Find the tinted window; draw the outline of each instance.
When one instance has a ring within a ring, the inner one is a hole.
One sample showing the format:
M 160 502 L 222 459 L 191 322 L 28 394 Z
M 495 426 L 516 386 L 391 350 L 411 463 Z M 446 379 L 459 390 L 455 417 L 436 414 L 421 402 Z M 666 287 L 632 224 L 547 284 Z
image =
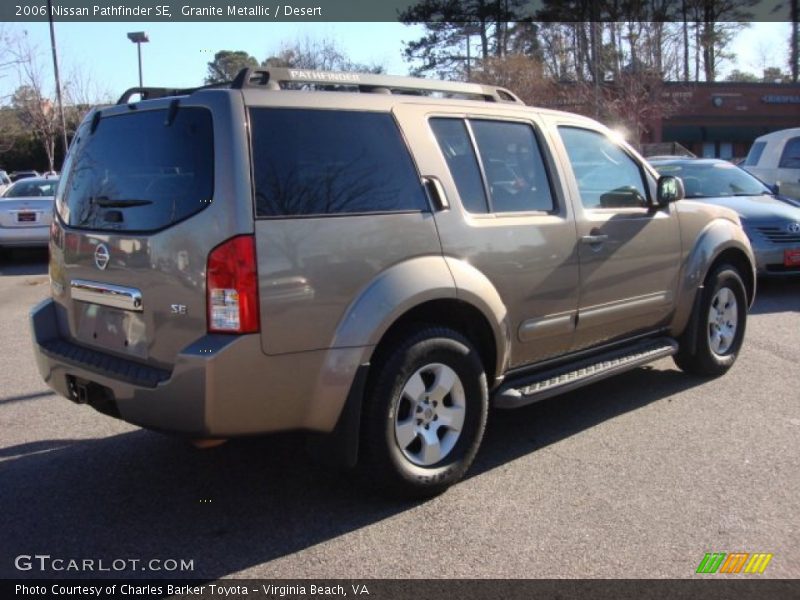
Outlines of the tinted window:
M 69 226 L 98 230 L 131 231 L 150 231 L 157 230 L 184 219 L 208 206 L 213 194 L 213 145 L 211 112 L 198 108 L 179 108 L 171 123 L 167 125 L 167 110 L 146 111 L 101 118 L 94 133 L 84 126 L 70 153 L 68 180 L 57 201 L 59 214 Z
M 553 201 L 547 175 L 537 141 L 531 126 L 519 123 L 474 120 L 469 122 L 473 131 L 491 196 L 491 208 L 493 212 L 548 211 L 553 210 Z
M 800 168 L 800 137 L 795 137 L 787 141 L 784 147 L 779 164 L 779 168 L 792 168 L 790 169 Z
M 488 206 L 484 187 L 480 172 L 478 162 L 465 123 L 459 119 L 453 119 L 435 118 L 430 120 L 430 124 L 456 185 L 462 204 L 467 211 L 473 213 L 488 213 Z
M 744 163 L 745 166 L 753 166 L 757 165 L 766 146 L 766 142 L 763 141 L 759 142 L 755 142 L 751 148 L 748 154 Z
M 695 198 L 729 196 L 736 195 L 745 196 L 769 193 L 768 189 L 757 179 L 738 167 L 725 162 L 701 163 L 688 162 L 684 163 L 670 163 L 654 165 L 659 173 L 665 175 L 674 175 L 682 178 L 687 198 Z
M 257 215 L 267 217 L 427 210 L 427 202 L 422 185 L 394 121 L 390 114 L 360 112 L 255 108 L 250 111 L 252 135 L 253 170 Z
M 625 151 L 603 134 L 585 129 L 560 126 L 559 130 L 570 160 L 577 183 L 583 205 L 588 208 L 625 208 L 647 206 L 647 197 L 643 177 L 639 166 Z

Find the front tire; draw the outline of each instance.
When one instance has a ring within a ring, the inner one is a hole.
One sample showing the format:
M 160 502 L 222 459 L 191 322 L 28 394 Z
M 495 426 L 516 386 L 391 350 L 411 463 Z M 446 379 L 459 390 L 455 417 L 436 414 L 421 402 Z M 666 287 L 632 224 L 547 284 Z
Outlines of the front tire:
M 699 313 L 692 316 L 698 322 L 694 330 L 694 340 L 690 338 L 691 328 L 684 334 L 679 342 L 680 348 L 674 359 L 679 368 L 687 372 L 708 377 L 718 377 L 727 372 L 735 363 L 744 338 L 748 307 L 745 287 L 739 274 L 735 267 L 726 264 L 720 266 L 708 276 L 698 308 Z
M 461 479 L 473 461 L 483 436 L 488 410 L 488 394 L 485 371 L 477 351 L 463 335 L 451 329 L 427 326 L 419 328 L 403 339 L 397 346 L 378 359 L 368 387 L 362 422 L 361 466 L 369 481 L 381 490 L 394 495 L 425 497 L 439 494 Z

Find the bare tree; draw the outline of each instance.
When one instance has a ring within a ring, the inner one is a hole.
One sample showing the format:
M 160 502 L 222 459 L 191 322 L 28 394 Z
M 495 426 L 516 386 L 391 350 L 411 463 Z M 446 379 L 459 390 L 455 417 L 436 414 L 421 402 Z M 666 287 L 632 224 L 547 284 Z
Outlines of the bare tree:
M 12 97 L 12 106 L 17 111 L 18 119 L 23 126 L 29 129 L 32 134 L 42 145 L 47 157 L 50 171 L 55 170 L 55 145 L 60 132 L 60 121 L 54 98 L 45 88 L 41 65 L 36 48 L 29 43 L 27 39 L 21 37 L 11 49 L 11 53 L 16 62 L 19 85 Z
M 305 37 L 290 43 L 283 43 L 276 52 L 265 60 L 263 65 L 267 67 L 289 67 L 303 69 L 334 71 L 356 71 L 376 73 L 383 73 L 384 67 L 378 63 L 366 64 L 354 62 L 335 40 L 329 38 L 315 39 Z

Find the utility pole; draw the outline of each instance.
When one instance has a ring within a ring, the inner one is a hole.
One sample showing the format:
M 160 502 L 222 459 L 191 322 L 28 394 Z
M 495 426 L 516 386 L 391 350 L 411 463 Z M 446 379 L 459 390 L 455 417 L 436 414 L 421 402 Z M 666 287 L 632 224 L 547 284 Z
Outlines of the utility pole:
M 63 149 L 63 156 L 66 157 L 68 146 L 65 118 L 62 98 L 62 94 L 57 55 L 52 6 L 52 0 L 47 0 L 48 12 L 48 17 L 50 34 L 53 63 L 54 75 L 56 87 L 57 100 L 61 126 Z

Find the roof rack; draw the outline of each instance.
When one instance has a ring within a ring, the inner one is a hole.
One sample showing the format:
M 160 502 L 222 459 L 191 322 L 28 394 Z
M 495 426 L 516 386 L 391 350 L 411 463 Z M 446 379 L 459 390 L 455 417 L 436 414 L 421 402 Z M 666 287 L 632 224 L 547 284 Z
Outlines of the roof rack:
M 305 69 L 285 68 L 251 69 L 245 68 L 239 72 L 230 87 L 234 89 L 253 88 L 264 88 L 277 90 L 294 85 L 303 85 L 340 86 L 357 88 L 359 92 L 390 94 L 397 92 L 411 94 L 438 93 L 449 95 L 464 96 L 470 99 L 480 99 L 484 101 L 524 104 L 516 95 L 504 88 L 472 83 L 453 82 L 420 78 L 346 72 L 324 71 Z
M 125 91 L 116 104 L 127 104 L 132 96 L 139 94 L 143 100 L 185 95 L 204 89 L 227 87 L 233 89 L 256 88 L 278 90 L 300 86 L 315 85 L 327 88 L 335 87 L 356 88 L 359 92 L 384 94 L 401 93 L 422 95 L 428 93 L 435 93 L 493 102 L 524 104 L 522 100 L 510 91 L 504 88 L 479 84 L 385 75 L 286 68 L 253 69 L 245 68 L 238 73 L 234 80 L 190 88 L 172 88 L 134 87 Z
M 131 97 L 138 94 L 141 96 L 140 100 L 147 100 L 166 97 L 187 95 L 199 90 L 231 86 L 232 81 L 226 81 L 190 88 L 169 88 L 147 87 L 133 87 L 126 90 L 117 101 L 117 104 L 125 104 L 129 103 Z

